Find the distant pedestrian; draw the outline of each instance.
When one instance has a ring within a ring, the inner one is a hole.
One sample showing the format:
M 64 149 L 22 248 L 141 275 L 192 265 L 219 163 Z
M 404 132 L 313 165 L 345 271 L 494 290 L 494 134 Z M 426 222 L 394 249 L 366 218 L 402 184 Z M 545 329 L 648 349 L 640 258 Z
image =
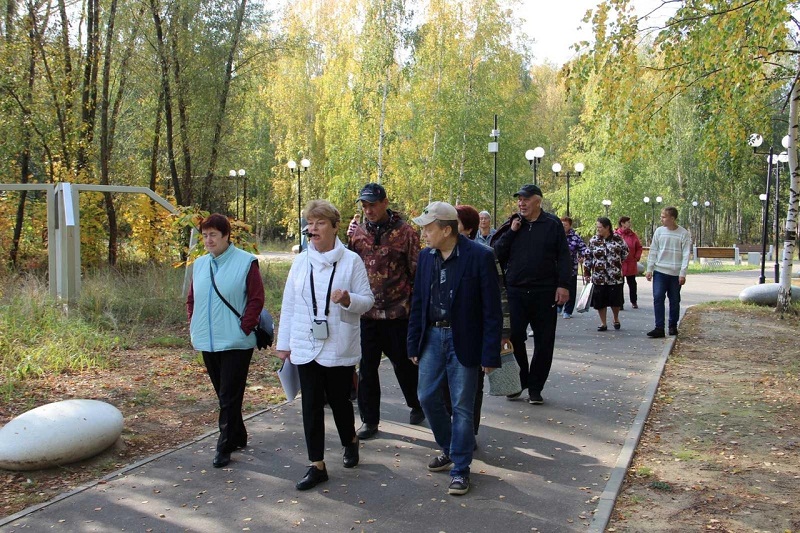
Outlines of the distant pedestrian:
M 526 184 L 516 193 L 518 212 L 511 216 L 498 230 L 492 239 L 492 245 L 506 274 L 505 279 L 511 316 L 511 340 L 517 362 L 520 367 L 521 389 L 528 388 L 529 403 L 538 405 L 544 402 L 541 393 L 549 374 L 552 363 L 557 322 L 557 306 L 563 305 L 568 301 L 572 262 L 563 226 L 557 217 L 542 210 L 542 191 L 536 184 Z M 529 366 L 526 345 L 528 324 L 533 331 L 534 345 L 533 356 Z M 518 397 L 519 393 L 508 397 L 512 399 Z
M 680 309 L 680 290 L 685 283 L 691 249 L 691 236 L 689 231 L 677 224 L 678 212 L 677 208 L 670 206 L 661 210 L 661 220 L 662 226 L 656 229 L 653 235 L 649 252 L 646 279 L 653 282 L 653 291 L 655 322 L 655 328 L 646 334 L 650 338 L 661 338 L 665 337 L 665 298 L 669 297 L 669 335 L 677 335 Z
M 488 373 L 500 366 L 500 354 L 502 319 L 499 281 L 492 251 L 458 233 L 458 219 L 456 209 L 446 202 L 432 202 L 414 222 L 420 226 L 428 247 L 420 251 L 413 295 L 408 336 L 408 355 L 419 367 L 419 397 L 435 439 L 442 452 L 427 465 L 430 471 L 450 470 L 451 479 L 448 494 L 459 495 L 467 493 L 470 487 L 470 466 L 474 450 L 473 411 L 479 368 Z M 452 403 L 452 418 L 447 412 L 441 390 L 446 377 Z
M 622 237 L 628 247 L 629 252 L 622 265 L 622 273 L 628 285 L 629 291 L 629 298 L 632 308 L 638 309 L 637 285 L 638 267 L 638 263 L 641 258 L 643 249 L 641 242 L 638 236 L 631 228 L 631 219 L 627 216 L 622 216 L 619 220 L 618 226 L 616 233 Z
M 484 210 L 479 213 L 479 224 L 477 232 L 474 238 L 475 241 L 481 244 L 490 245 L 491 238 L 495 234 L 496 230 L 491 227 L 491 214 L 487 211 Z
M 353 406 L 350 397 L 354 368 L 361 356 L 360 335 L 360 316 L 373 306 L 374 299 L 363 263 L 355 253 L 346 249 L 337 236 L 341 214 L 329 201 L 312 199 L 303 210 L 308 220 L 308 247 L 294 259 L 285 285 L 275 354 L 284 361 L 288 359 L 298 367 L 301 389 L 303 426 L 310 465 L 305 475 L 296 485 L 297 490 L 308 490 L 329 479 L 324 457 L 325 447 L 324 407 L 326 400 L 332 412 L 340 443 L 344 448 L 342 461 L 344 468 L 352 468 L 359 463 L 359 440 L 356 434 Z
M 573 313 L 576 301 L 577 283 L 579 263 L 583 261 L 586 245 L 583 240 L 573 229 L 573 218 L 566 216 L 561 218 L 562 223 L 566 236 L 572 262 L 572 274 L 569 287 L 569 299 L 563 307 L 558 309 L 563 315 L 563 319 L 570 319 Z
M 229 220 L 221 214 L 213 214 L 201 221 L 200 229 L 207 253 L 194 261 L 192 279 L 187 300 L 187 308 L 192 346 L 202 352 L 203 360 L 217 396 L 220 410 L 218 420 L 219 432 L 213 466 L 218 469 L 229 464 L 232 452 L 247 445 L 248 436 L 242 414 L 242 408 L 248 372 L 256 340 L 253 330 L 258 323 L 260 313 L 264 305 L 264 289 L 257 258 L 252 254 L 238 248 L 230 241 L 231 227 Z M 223 302 L 223 298 L 240 314 L 241 319 Z
M 348 228 L 349 248 L 361 257 L 368 273 L 371 290 L 375 296 L 375 305 L 361 317 L 361 358 L 359 366 L 357 396 L 362 425 L 358 430 L 359 439 L 367 439 L 377 435 L 380 417 L 381 386 L 378 373 L 382 354 L 386 354 L 410 411 L 409 423 L 417 426 L 426 419 L 417 396 L 418 368 L 409 361 L 406 350 L 406 342 L 412 289 L 420 246 L 419 235 L 399 214 L 389 208 L 389 200 L 383 185 L 368 182 L 361 190 L 358 199 L 364 211 L 364 222 L 360 224 L 352 222 Z
M 621 236 L 613 232 L 611 221 L 606 217 L 598 217 L 596 224 L 596 235 L 591 238 L 585 253 L 584 268 L 589 271 L 594 288 L 592 294 L 592 307 L 597 310 L 601 323 L 596 330 L 601 331 L 607 331 L 607 308 L 611 307 L 613 315 L 613 326 L 616 331 L 620 329 L 619 313 L 623 300 L 624 279 L 622 275 L 622 263 L 628 255 L 628 248 Z

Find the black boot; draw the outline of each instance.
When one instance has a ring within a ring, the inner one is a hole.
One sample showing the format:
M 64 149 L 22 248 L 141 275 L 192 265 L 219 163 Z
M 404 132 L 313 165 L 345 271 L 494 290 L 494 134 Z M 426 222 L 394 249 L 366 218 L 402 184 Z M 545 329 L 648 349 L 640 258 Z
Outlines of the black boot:
M 359 460 L 359 443 L 358 438 L 356 441 L 344 447 L 343 460 L 343 466 L 346 468 L 353 468 L 358 464 Z

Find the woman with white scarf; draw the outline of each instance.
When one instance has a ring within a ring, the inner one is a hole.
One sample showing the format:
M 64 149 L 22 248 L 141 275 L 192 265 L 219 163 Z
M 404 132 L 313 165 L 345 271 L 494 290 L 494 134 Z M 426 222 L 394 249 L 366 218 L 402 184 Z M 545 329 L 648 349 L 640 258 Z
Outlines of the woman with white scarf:
M 360 316 L 373 306 L 374 300 L 364 264 L 359 256 L 346 248 L 337 236 L 341 215 L 329 201 L 313 200 L 306 205 L 303 213 L 307 221 L 308 248 L 296 257 L 290 270 L 284 291 L 276 348 L 278 357 L 298 366 L 301 387 L 303 422 L 310 466 L 306 474 L 296 485 L 297 490 L 308 490 L 329 479 L 324 459 L 324 405 L 326 400 L 331 408 L 344 452 L 343 467 L 351 469 L 359 462 L 359 441 L 356 435 L 354 411 L 350 396 L 354 368 L 361 356 L 360 335 Z

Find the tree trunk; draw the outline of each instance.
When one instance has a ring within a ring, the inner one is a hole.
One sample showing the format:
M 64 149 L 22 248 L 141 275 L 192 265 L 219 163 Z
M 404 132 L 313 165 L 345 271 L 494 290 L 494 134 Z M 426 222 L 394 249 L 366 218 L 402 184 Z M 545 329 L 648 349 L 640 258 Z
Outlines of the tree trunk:
M 22 134 L 22 151 L 19 157 L 20 163 L 21 183 L 27 183 L 30 172 L 30 148 L 32 136 L 31 132 L 32 124 L 31 112 L 36 71 L 35 66 L 36 56 L 35 31 L 33 27 L 33 10 L 31 6 L 30 10 L 31 22 L 31 28 L 28 33 L 30 46 L 27 85 L 26 104 L 22 106 L 20 125 Z M 17 209 L 10 253 L 10 260 L 13 267 L 17 266 L 18 255 L 24 219 L 27 191 L 21 191 Z
M 236 22 L 233 31 L 231 46 L 226 64 L 225 76 L 223 85 L 218 104 L 218 113 L 214 129 L 214 135 L 211 147 L 208 171 L 204 179 L 201 195 L 200 207 L 205 209 L 208 205 L 210 200 L 211 184 L 216 168 L 222 131 L 222 127 L 225 116 L 225 111 L 232 77 L 233 65 L 238 46 L 245 13 L 246 0 L 242 0 L 237 9 Z
M 788 152 L 791 175 L 789 191 L 789 202 L 786 220 L 783 253 L 777 310 L 782 317 L 789 310 L 791 303 L 792 260 L 796 244 L 798 207 L 798 177 L 800 177 L 800 169 L 798 165 L 798 118 L 800 111 L 800 62 L 789 99 L 789 145 Z
M 110 76 L 112 56 L 112 44 L 114 40 L 114 30 L 117 0 L 112 0 L 110 6 L 107 26 L 104 58 L 101 101 L 100 160 L 101 172 L 100 183 L 107 186 L 110 182 L 109 177 L 109 163 L 111 155 L 111 138 L 109 108 Z M 116 215 L 112 194 L 108 192 L 103 192 L 104 204 L 109 227 L 108 250 L 108 262 L 110 266 L 115 266 L 117 262 L 118 230 Z M 121 75 L 124 79 L 125 75 L 123 71 Z
M 181 67 L 178 52 L 178 33 L 177 29 L 180 24 L 172 24 L 172 37 L 171 42 L 172 62 L 172 66 L 175 89 L 175 94 L 177 99 L 178 111 L 179 128 L 183 161 L 184 185 L 184 193 L 187 197 L 187 201 L 191 204 L 192 190 L 192 165 L 190 143 L 188 132 L 189 128 L 189 120 L 187 111 L 187 107 L 181 72 Z M 188 20 L 180 26 L 188 26 Z
M 156 31 L 158 55 L 160 66 L 166 129 L 166 134 L 168 157 L 170 172 L 175 198 L 178 204 L 183 206 L 187 205 L 181 191 L 181 186 L 175 161 L 175 156 L 173 138 L 173 125 L 171 92 L 169 78 L 169 67 L 164 40 L 163 28 L 158 6 L 156 0 L 150 0 L 151 9 Z
M 378 154 L 377 155 L 377 182 L 381 183 L 383 178 L 384 170 L 383 159 L 385 135 L 386 109 L 387 105 L 390 76 L 389 71 L 390 67 L 388 65 L 385 70 L 385 75 L 382 90 L 381 108 L 379 122 Z
M 99 0 L 87 0 L 87 25 L 86 50 L 81 101 L 81 127 L 79 131 L 79 138 L 77 155 L 76 170 L 80 173 L 88 170 L 89 154 L 93 141 L 96 117 L 97 99 L 97 84 L 99 60 Z

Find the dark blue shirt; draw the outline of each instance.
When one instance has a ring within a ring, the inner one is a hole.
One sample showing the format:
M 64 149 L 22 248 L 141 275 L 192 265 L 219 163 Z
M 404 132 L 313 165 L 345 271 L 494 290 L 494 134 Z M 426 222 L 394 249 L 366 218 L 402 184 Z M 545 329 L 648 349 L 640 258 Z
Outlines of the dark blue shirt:
M 431 287 L 428 317 L 431 322 L 450 320 L 450 310 L 453 293 L 453 281 L 456 262 L 458 258 L 458 246 L 456 246 L 447 259 L 443 259 L 441 252 L 436 249 L 431 249 L 431 252 L 434 256 L 434 270 L 431 280 Z

